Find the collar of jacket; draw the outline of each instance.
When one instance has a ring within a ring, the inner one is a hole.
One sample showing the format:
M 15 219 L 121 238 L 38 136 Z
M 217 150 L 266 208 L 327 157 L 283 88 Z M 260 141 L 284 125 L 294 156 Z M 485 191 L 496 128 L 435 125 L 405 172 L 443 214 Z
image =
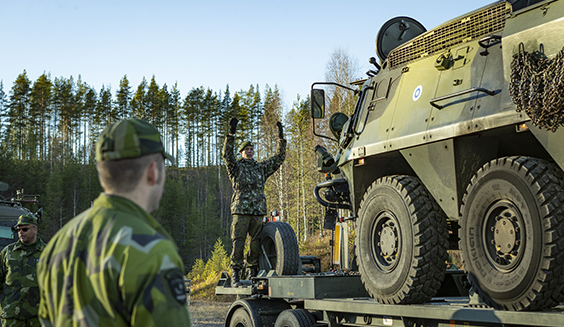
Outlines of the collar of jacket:
M 254 159 L 248 159 L 243 158 L 239 159 L 240 162 L 244 164 L 253 164 L 258 162 L 253 158 Z
M 101 207 L 123 212 L 136 216 L 136 217 L 149 225 L 162 235 L 175 243 L 172 237 L 156 219 L 152 216 L 145 210 L 132 201 L 126 198 L 116 195 L 110 195 L 105 193 L 101 193 L 98 198 L 94 200 L 93 207 Z
M 43 251 L 46 245 L 44 241 L 38 236 L 37 235 L 37 239 L 35 243 L 29 245 L 25 245 L 19 238 L 14 247 L 14 250 L 19 249 L 33 249 L 36 251 Z

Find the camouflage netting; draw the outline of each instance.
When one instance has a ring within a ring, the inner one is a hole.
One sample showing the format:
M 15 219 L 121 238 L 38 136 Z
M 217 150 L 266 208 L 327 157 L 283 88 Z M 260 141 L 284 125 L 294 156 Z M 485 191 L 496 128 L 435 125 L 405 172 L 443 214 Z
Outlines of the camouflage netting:
M 524 51 L 524 45 L 520 44 L 518 53 L 514 55 L 511 65 L 511 79 L 509 87 L 509 93 L 513 101 L 517 106 L 517 111 L 525 111 L 532 121 L 535 126 L 554 132 L 560 126 L 564 125 L 564 47 L 553 59 L 549 59 L 543 56 L 542 52 L 536 51 L 531 53 Z

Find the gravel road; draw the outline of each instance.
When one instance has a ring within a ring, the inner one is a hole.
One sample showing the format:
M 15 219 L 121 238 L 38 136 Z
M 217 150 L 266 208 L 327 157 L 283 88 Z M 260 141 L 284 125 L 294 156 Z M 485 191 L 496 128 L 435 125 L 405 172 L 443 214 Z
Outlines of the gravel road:
M 220 327 L 224 325 L 225 319 L 228 309 L 232 302 L 214 302 L 192 301 L 189 306 L 193 327 Z

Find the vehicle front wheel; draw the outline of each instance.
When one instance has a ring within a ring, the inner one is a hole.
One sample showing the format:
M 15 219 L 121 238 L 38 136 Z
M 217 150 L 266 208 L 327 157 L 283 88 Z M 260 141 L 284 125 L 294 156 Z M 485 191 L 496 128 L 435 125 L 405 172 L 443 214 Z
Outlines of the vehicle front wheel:
M 402 304 L 421 303 L 429 300 L 436 294 L 444 278 L 445 262 L 447 258 L 448 238 L 448 230 L 446 218 L 430 194 L 417 178 L 409 176 L 389 176 L 378 179 L 367 190 L 360 204 L 358 227 L 356 239 L 356 256 L 361 277 L 366 289 L 377 302 L 388 304 Z

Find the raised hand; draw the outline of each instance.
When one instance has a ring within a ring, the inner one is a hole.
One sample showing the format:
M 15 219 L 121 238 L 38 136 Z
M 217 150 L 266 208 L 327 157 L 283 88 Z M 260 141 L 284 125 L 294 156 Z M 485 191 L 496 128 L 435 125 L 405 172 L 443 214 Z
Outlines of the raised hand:
M 284 138 L 283 131 L 283 127 L 281 123 L 279 122 L 277 122 L 276 125 L 278 127 L 279 133 L 279 138 L 282 139 Z
M 233 135 L 236 133 L 236 128 L 239 121 L 237 118 L 233 117 L 230 121 L 229 123 L 230 127 L 229 133 Z

